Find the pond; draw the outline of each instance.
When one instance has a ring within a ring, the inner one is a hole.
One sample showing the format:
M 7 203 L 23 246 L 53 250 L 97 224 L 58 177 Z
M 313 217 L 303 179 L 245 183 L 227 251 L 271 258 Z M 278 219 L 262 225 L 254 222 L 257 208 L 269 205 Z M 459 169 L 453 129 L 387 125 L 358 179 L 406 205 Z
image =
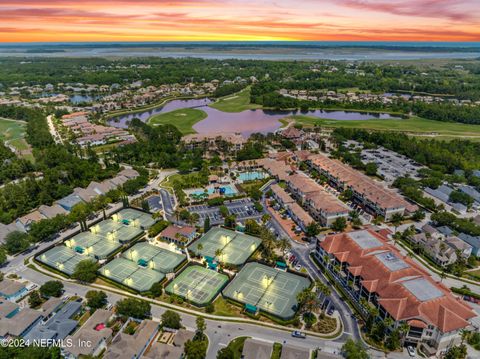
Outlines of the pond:
M 190 99 L 188 100 L 174 100 L 169 102 L 162 107 L 155 108 L 148 110 L 119 116 L 109 119 L 108 123 L 112 126 L 124 128 L 128 127 L 128 123 L 134 118 L 138 118 L 145 122 L 154 115 L 164 113 L 183 108 L 197 108 L 207 113 L 207 118 L 195 124 L 193 128 L 199 133 L 239 132 L 246 136 L 256 132 L 264 133 L 273 132 L 282 126 L 279 120 L 287 116 L 294 115 L 306 115 L 314 117 L 336 120 L 360 120 L 383 119 L 400 119 L 387 113 L 375 113 L 335 110 L 336 111 L 318 110 L 302 111 L 298 110 L 294 111 L 279 111 L 256 109 L 233 113 L 222 112 L 207 105 L 213 101 L 206 99 Z

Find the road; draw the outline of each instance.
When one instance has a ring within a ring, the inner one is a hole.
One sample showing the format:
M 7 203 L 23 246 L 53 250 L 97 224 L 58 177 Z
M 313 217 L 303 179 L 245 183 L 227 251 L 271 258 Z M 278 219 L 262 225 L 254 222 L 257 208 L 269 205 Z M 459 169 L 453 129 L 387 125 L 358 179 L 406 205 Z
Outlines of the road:
M 56 243 L 60 242 L 73 235 L 80 232 L 80 227 L 81 226 L 77 225 L 73 227 L 63 231 L 53 240 L 39 243 L 37 248 L 33 251 L 27 252 L 22 253 L 16 256 L 9 257 L 9 261 L 1 270 L 7 273 L 15 273 L 25 267 L 24 262 L 27 258 L 39 252 Z M 106 211 L 107 217 L 124 207 L 119 203 L 113 205 L 108 209 Z M 100 212 L 93 218 L 86 223 L 90 225 L 98 221 L 103 219 L 103 214 Z
M 332 353 L 338 352 L 343 344 L 341 341 L 334 341 L 324 340 L 318 337 L 308 336 L 304 339 L 293 338 L 290 332 L 258 325 L 245 323 L 235 323 L 218 320 L 206 319 L 207 327 L 206 334 L 208 335 L 210 344 L 208 349 L 207 358 L 216 358 L 216 353 L 233 339 L 239 336 L 248 336 L 266 341 L 292 344 L 313 349 L 320 348 L 324 351 Z M 53 279 L 49 276 L 24 266 L 21 270 L 17 271 L 18 275 L 27 280 L 40 286 L 47 281 Z M 69 295 L 78 295 L 84 297 L 87 291 L 93 289 L 75 282 L 63 281 L 64 285 L 65 293 Z M 194 330 L 196 326 L 195 322 L 196 318 L 195 315 L 179 312 L 182 319 L 182 324 L 188 329 Z M 167 309 L 158 305 L 152 304 L 152 319 L 160 321 L 161 316 Z M 109 303 L 114 303 L 126 296 L 106 290 Z
M 49 130 L 50 133 L 56 144 L 63 144 L 63 141 L 61 137 L 57 131 L 53 122 L 53 115 L 49 115 L 48 117 L 47 115 L 47 122 Z

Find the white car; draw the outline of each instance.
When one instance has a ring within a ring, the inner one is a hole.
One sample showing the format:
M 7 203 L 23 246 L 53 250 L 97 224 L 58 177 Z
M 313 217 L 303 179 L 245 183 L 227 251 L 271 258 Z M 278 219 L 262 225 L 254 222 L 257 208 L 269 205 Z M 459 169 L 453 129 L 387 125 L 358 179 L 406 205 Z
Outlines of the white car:
M 302 267 L 300 264 L 298 264 L 295 266 L 295 270 L 297 271 L 300 271 Z
M 410 356 L 410 357 L 414 358 L 416 356 L 416 352 L 414 348 L 411 346 L 407 346 L 407 351 Z

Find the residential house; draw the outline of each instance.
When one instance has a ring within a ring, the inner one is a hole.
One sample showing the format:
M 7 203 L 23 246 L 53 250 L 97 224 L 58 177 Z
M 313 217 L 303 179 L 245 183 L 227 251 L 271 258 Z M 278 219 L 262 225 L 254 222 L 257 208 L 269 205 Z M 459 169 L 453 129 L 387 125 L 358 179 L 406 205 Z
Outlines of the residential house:
M 311 357 L 311 352 L 309 348 L 291 345 L 292 344 L 284 344 L 282 347 L 280 359 L 310 359 Z
M 479 256 L 480 248 L 480 236 L 473 236 L 463 233 L 458 234 L 458 238 L 470 245 L 472 248 L 471 254 L 475 256 Z
M 73 208 L 76 205 L 83 202 L 83 201 L 77 194 L 73 193 L 55 202 L 67 211 L 70 212 Z
M 46 218 L 37 210 L 33 211 L 28 214 L 23 216 L 16 219 L 15 223 L 18 229 L 24 232 L 28 232 L 30 229 L 32 224 L 40 221 Z
M 145 350 L 150 344 L 158 332 L 159 324 L 156 322 L 149 320 L 143 320 L 137 327 L 134 334 L 130 335 L 121 331 L 115 336 L 104 355 L 104 359 L 133 359 L 140 358 Z
M 273 344 L 268 342 L 258 340 L 250 338 L 245 340 L 242 352 L 242 358 L 247 359 L 270 359 L 272 354 L 273 348 Z
M 0 283 L 0 296 L 10 301 L 14 302 L 26 295 L 28 291 L 25 285 L 18 281 L 12 280 L 5 278 Z
M 451 236 L 447 238 L 446 237 L 445 242 L 448 246 L 452 248 L 463 257 L 467 259 L 471 256 L 472 252 L 472 246 L 467 243 L 463 241 L 459 238 L 455 236 Z
M 107 323 L 113 318 L 114 314 L 112 311 L 101 309 L 97 309 L 90 317 L 81 328 L 72 335 L 67 337 L 67 340 L 71 339 L 73 345 L 65 349 L 66 354 L 65 356 L 70 359 L 77 358 L 81 356 L 98 356 L 107 346 L 112 337 L 112 328 L 107 327 Z M 88 343 L 91 345 L 81 345 L 81 343 Z
M 39 323 L 29 331 L 27 335 L 24 336 L 25 340 L 31 341 L 40 340 L 64 340 L 68 335 L 74 331 L 78 324 L 76 320 L 70 319 L 80 311 L 82 304 L 77 301 L 70 301 L 64 305 L 47 320 Z
M 4 338 L 15 337 L 23 337 L 43 319 L 41 312 L 28 308 L 24 308 L 22 309 L 12 310 L 11 312 L 3 317 L 0 317 L 0 339 Z M 13 307 L 3 304 L 0 299 L 0 313 L 6 313 L 12 309 Z
M 177 347 L 184 347 L 185 343 L 189 340 L 193 340 L 194 336 L 195 336 L 195 332 L 185 329 L 179 329 L 174 336 L 173 345 Z
M 45 218 L 50 219 L 55 217 L 58 215 L 65 215 L 69 213 L 64 209 L 64 208 L 57 204 L 53 204 L 52 206 L 41 205 L 38 209 L 38 210 Z
M 144 359 L 182 359 L 184 354 L 184 348 L 178 347 L 171 345 L 163 343 L 158 342 L 154 342 L 143 355 L 141 358 Z
M 452 264 L 456 262 L 458 258 L 455 249 L 451 247 L 443 240 L 433 238 L 428 235 L 424 233 L 420 233 L 413 236 L 411 240 L 412 243 L 420 247 L 434 262 L 440 266 L 444 267 L 448 265 Z

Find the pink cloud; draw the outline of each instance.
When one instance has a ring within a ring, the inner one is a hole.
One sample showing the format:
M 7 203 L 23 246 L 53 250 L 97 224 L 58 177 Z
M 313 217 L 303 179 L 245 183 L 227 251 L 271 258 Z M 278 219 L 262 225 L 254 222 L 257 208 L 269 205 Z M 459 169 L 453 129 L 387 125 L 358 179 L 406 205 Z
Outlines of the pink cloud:
M 471 20 L 478 19 L 478 12 L 467 11 L 470 6 L 476 4 L 470 0 L 400 0 L 402 1 L 394 0 L 387 1 L 385 0 L 340 0 L 340 4 L 353 8 L 371 11 L 383 12 L 395 15 L 402 15 L 426 17 L 437 18 L 442 18 L 456 21 Z

